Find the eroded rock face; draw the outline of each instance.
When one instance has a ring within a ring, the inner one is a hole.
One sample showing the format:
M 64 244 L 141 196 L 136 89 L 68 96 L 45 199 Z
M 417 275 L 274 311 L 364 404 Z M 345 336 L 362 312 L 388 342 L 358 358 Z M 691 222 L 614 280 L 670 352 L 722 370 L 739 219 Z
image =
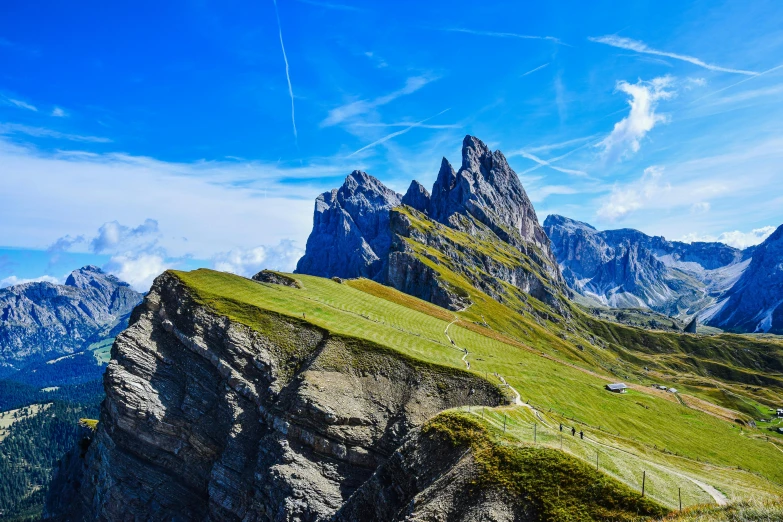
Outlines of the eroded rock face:
M 87 266 L 71 273 L 63 286 L 46 282 L 33 282 L 0 289 L 0 374 L 5 365 L 19 366 L 73 353 L 83 348 L 92 338 L 105 333 L 120 322 L 124 328 L 124 319 L 141 300 L 142 296 L 127 284 L 93 266 Z
M 374 279 L 385 270 L 387 256 L 392 239 L 388 227 L 388 212 L 392 208 L 401 204 L 401 196 L 383 185 L 379 180 L 361 171 L 354 171 L 346 179 L 342 187 L 323 194 L 316 199 L 313 229 L 308 239 L 305 254 L 298 263 L 296 272 L 325 277 L 363 277 Z
M 305 256 L 297 267 L 297 272 L 324 276 L 369 277 L 402 291 L 453 310 L 461 309 L 470 304 L 469 296 L 441 280 L 437 269 L 427 264 L 415 249 L 406 244 L 405 238 L 413 239 L 423 245 L 437 249 L 450 260 L 450 269 L 468 278 L 480 289 L 497 298 L 505 293 L 504 282 L 562 311 L 562 296 L 569 294 L 546 235 L 538 222 L 533 206 L 517 176 L 500 151 L 493 152 L 477 138 L 468 135 L 463 141 L 462 166 L 457 172 L 444 157 L 431 196 L 418 181 L 413 181 L 402 200 L 396 200 L 380 182 L 371 177 L 373 183 L 358 183 L 351 174 L 342 189 L 320 196 L 316 203 L 316 216 Z M 339 193 L 356 193 L 360 185 L 363 193 L 369 200 L 380 202 L 372 222 L 385 227 L 382 234 L 378 228 L 370 227 L 371 234 L 358 234 L 345 215 Z M 448 228 L 516 249 L 524 260 L 512 266 L 464 243 L 459 245 L 445 237 Z M 429 235 L 413 229 L 403 216 L 392 207 L 404 205 L 420 213 L 423 220 L 442 227 Z M 340 219 L 342 234 L 322 233 L 325 223 Z M 367 237 L 379 237 L 378 246 L 372 246 Z M 477 273 L 489 274 L 477 281 Z
M 350 499 L 335 516 L 334 522 L 399 522 L 430 521 L 469 522 L 480 520 L 499 522 L 511 522 L 538 519 L 534 506 L 514 497 L 502 488 L 475 484 L 481 472 L 474 459 L 473 452 L 463 446 L 423 435 L 417 431 L 409 439 Z
M 610 306 L 650 308 L 665 314 L 690 316 L 713 304 L 735 282 L 745 269 L 753 252 L 753 248 L 742 251 L 721 243 L 687 243 L 667 240 L 660 236 L 650 236 L 633 229 L 598 231 L 589 224 L 557 215 L 549 215 L 544 223 L 544 229 L 552 241 L 553 249 L 567 283 L 574 290 Z
M 262 332 L 228 320 L 195 303 L 182 283 L 172 274 L 160 275 L 143 304 L 134 311 L 130 327 L 117 338 L 104 380 L 107 397 L 103 404 L 99 427 L 82 463 L 81 476 L 55 480 L 54 484 L 81 484 L 74 502 L 49 513 L 50 517 L 71 520 L 212 520 L 327 521 L 357 487 L 368 479 L 379 464 L 385 462 L 411 430 L 442 409 L 469 402 L 496 405 L 503 399 L 498 388 L 465 372 L 423 366 L 361 341 L 338 338 L 301 320 L 261 312 Z M 52 490 L 49 497 L 62 498 L 60 492 Z
M 783 224 L 761 244 L 755 247 L 752 259 L 748 267 L 737 282 L 729 291 L 725 299 L 701 317 L 710 325 L 741 332 L 762 332 L 783 334 Z
M 456 173 L 444 157 L 434 188 L 431 214 L 433 218 L 445 224 L 455 224 L 451 217 L 455 214 L 469 214 L 492 229 L 501 239 L 523 249 L 526 243 L 532 243 L 542 250 L 554 262 L 549 240 L 538 221 L 534 208 L 516 174 L 500 151 L 492 152 L 480 139 L 467 135 L 463 141 L 461 169 Z

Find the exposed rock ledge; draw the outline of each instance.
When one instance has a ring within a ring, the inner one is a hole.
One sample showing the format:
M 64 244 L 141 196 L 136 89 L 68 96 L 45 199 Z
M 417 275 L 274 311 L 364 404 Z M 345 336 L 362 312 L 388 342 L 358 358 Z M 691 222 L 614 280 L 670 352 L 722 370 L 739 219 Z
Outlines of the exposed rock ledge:
M 232 520 L 317 521 L 329 519 L 347 499 L 395 450 L 410 431 L 440 410 L 466 403 L 496 405 L 503 401 L 500 391 L 489 383 L 466 372 L 424 364 L 368 342 L 337 337 L 302 320 L 261 311 L 261 332 L 232 321 L 197 303 L 181 280 L 169 272 L 159 277 L 142 304 L 133 313 L 130 327 L 117 338 L 104 380 L 107 397 L 102 406 L 101 423 L 80 467 L 70 462 L 60 470 L 55 483 L 77 489 L 68 507 L 53 501 L 47 507 L 49 517 L 72 520 Z

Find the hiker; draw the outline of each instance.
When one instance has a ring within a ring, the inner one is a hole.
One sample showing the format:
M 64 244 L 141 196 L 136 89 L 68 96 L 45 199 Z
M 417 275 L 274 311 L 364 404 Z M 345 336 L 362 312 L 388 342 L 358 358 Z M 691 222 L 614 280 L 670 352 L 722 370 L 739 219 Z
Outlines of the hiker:
M 306 319 L 306 313 L 303 313 L 303 319 Z
M 562 423 L 560 423 L 559 428 L 561 432 L 563 431 L 563 427 Z
M 583 431 L 580 431 L 580 439 L 584 439 L 584 435 Z
M 572 436 L 575 436 L 576 432 L 575 428 L 573 426 L 572 428 Z

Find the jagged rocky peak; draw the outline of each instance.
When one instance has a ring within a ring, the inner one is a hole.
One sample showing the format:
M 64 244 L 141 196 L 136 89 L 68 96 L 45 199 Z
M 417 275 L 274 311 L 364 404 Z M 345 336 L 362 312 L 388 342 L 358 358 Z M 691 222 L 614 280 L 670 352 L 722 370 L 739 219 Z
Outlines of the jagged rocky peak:
M 389 227 L 389 209 L 401 205 L 401 196 L 385 186 L 382 182 L 364 172 L 356 170 L 351 173 L 340 188 L 322 194 L 316 199 L 312 232 L 307 241 L 306 252 L 297 265 L 297 272 L 327 277 L 358 277 L 377 278 L 385 268 L 385 262 L 391 242 Z
M 728 292 L 726 298 L 700 315 L 700 319 L 709 325 L 739 332 L 760 332 L 783 334 L 783 261 L 783 224 L 771 235 L 754 249 L 752 258 L 746 270 Z
M 413 180 L 410 185 L 406 193 L 403 197 L 401 201 L 403 205 L 407 205 L 421 212 L 428 212 L 431 202 L 431 198 L 430 194 L 422 184 L 415 180 Z
M 18 365 L 35 363 L 46 358 L 72 353 L 79 350 L 94 336 L 122 321 L 141 300 L 142 294 L 135 291 L 126 283 L 94 266 L 87 266 L 70 273 L 64 285 L 45 282 L 32 282 L 0 289 L 0 362 Z
M 503 153 L 499 151 L 492 152 L 482 141 L 473 136 L 466 136 L 463 141 L 461 169 L 456 173 L 444 157 L 433 191 L 433 202 L 431 212 L 433 218 L 445 224 L 455 224 L 451 218 L 455 214 L 469 214 L 492 229 L 501 239 L 517 246 L 530 241 L 551 256 L 549 241 L 537 218 L 534 208 L 517 175 L 509 165 Z
M 715 303 L 726 289 L 737 279 L 748 264 L 752 249 L 742 251 L 721 243 L 687 243 L 668 240 L 661 236 L 651 236 L 630 228 L 599 231 L 589 224 L 558 215 L 549 215 L 544 223 L 544 228 L 552 243 L 552 248 L 566 280 L 571 288 L 606 305 L 618 307 L 648 307 L 661 313 L 690 316 Z

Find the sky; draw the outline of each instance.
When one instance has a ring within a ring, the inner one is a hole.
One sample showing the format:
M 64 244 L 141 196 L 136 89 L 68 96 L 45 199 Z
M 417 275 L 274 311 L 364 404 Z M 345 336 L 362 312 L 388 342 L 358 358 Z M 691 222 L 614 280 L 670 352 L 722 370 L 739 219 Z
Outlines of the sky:
M 783 222 L 783 13 L 779 1 L 514 2 L 307 0 L 152 2 L 32 2 L 6 0 L 0 8 L 0 287 L 40 278 L 57 283 L 78 266 L 94 263 L 144 291 L 163 269 L 209 267 L 249 275 L 264 267 L 292 271 L 311 230 L 314 197 L 339 185 L 353 169 L 362 169 L 403 193 L 413 178 L 431 187 L 443 156 L 458 166 L 462 137 L 471 133 L 504 153 L 524 184 L 541 221 L 553 212 L 590 223 L 600 229 L 631 228 L 677 240 L 717 240 L 742 248 L 759 243 Z

